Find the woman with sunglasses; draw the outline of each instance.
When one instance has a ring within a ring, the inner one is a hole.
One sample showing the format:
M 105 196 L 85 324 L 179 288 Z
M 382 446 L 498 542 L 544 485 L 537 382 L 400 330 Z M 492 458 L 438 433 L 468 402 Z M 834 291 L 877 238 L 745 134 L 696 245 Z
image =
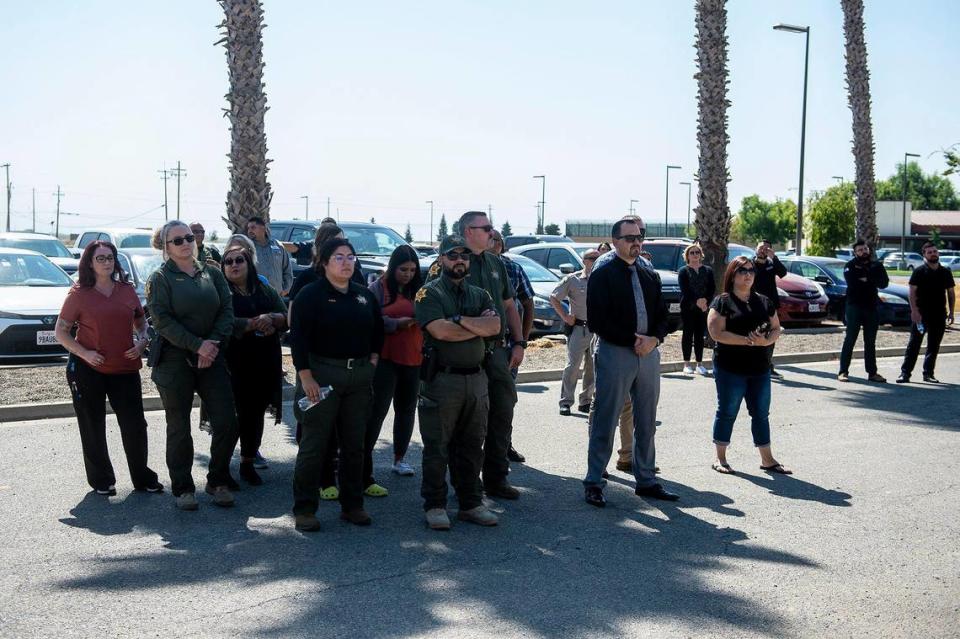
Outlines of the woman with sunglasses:
M 129 282 L 119 263 L 115 246 L 108 242 L 97 240 L 86 247 L 79 262 L 77 283 L 70 290 L 63 304 L 55 329 L 56 338 L 70 353 L 66 373 L 78 422 L 87 481 L 97 494 L 108 496 L 116 495 L 116 478 L 109 456 L 106 437 L 105 400 L 109 400 L 117 418 L 131 479 L 136 490 L 159 493 L 163 490 L 156 473 L 148 467 L 147 425 L 144 417 L 140 376 L 141 358 L 147 344 L 144 312 L 135 289 Z M 75 338 L 70 334 L 75 325 L 77 329 Z
M 238 420 L 240 447 L 240 477 L 252 485 L 261 485 L 263 481 L 254 466 L 263 435 L 264 419 L 268 406 L 273 405 L 279 423 L 283 374 L 280 335 L 287 328 L 286 309 L 279 293 L 259 279 L 250 249 L 238 244 L 226 246 L 221 263 L 223 272 L 230 286 L 234 316 L 234 330 L 226 354 Z
M 340 447 L 339 470 L 341 518 L 356 525 L 369 525 L 372 520 L 363 508 L 363 473 L 365 433 L 371 410 L 373 395 L 371 386 L 375 369 L 384 341 L 384 327 L 379 304 L 370 290 L 351 281 L 357 260 L 352 246 L 346 239 L 331 239 L 323 244 L 318 255 L 322 278 L 301 290 L 291 312 L 291 351 L 297 374 L 297 386 L 295 394 L 295 414 L 303 429 L 294 472 L 294 512 L 297 530 L 315 532 L 320 526 L 315 514 L 319 503 L 320 471 L 330 440 L 330 432 L 336 428 Z
M 741 403 L 745 400 L 751 417 L 752 436 L 761 458 L 761 469 L 770 473 L 791 474 L 789 470 L 776 461 L 771 452 L 769 414 L 771 395 L 770 373 L 767 352 L 780 336 L 781 330 L 775 307 L 767 297 L 752 290 L 756 275 L 756 267 L 748 257 L 740 256 L 731 261 L 724 274 L 723 291 L 711 304 L 707 324 L 710 335 L 716 342 L 713 364 L 718 400 L 718 406 L 713 427 L 713 439 L 716 449 L 716 459 L 711 468 L 722 474 L 733 474 L 734 470 L 727 461 L 726 452 Z
M 682 337 L 681 344 L 684 363 L 683 373 L 689 375 L 694 374 L 707 375 L 708 371 L 703 365 L 703 355 L 707 313 L 715 292 L 714 274 L 711 268 L 703 264 L 703 252 L 700 244 L 691 244 L 685 248 L 683 255 L 686 265 L 678 271 L 678 281 L 681 293 L 680 303 L 682 324 Z M 691 364 L 691 351 L 696 355 L 696 369 Z
M 220 268 L 197 261 L 195 238 L 183 221 L 173 220 L 164 225 L 154 237 L 154 247 L 161 251 L 166 262 L 149 277 L 146 286 L 147 303 L 158 337 L 151 346 L 152 379 L 157 387 L 166 413 L 167 431 L 166 459 L 177 507 L 184 510 L 197 510 L 192 471 L 194 452 L 190 426 L 190 416 L 195 392 L 199 395 L 208 410 L 212 431 L 209 468 L 205 490 L 218 506 L 232 506 L 235 500 L 229 488 L 237 486 L 229 473 L 229 464 L 238 438 L 238 428 L 230 379 L 223 351 L 233 332 L 234 318 L 230 288 Z
M 373 450 L 381 432 L 382 425 L 392 402 L 394 409 L 393 440 L 394 459 L 393 472 L 402 476 L 414 476 L 414 470 L 404 459 L 414 427 L 420 381 L 419 371 L 422 360 L 423 337 L 415 318 L 414 296 L 422 285 L 418 255 L 410 245 L 400 245 L 393 251 L 384 274 L 369 286 L 380 305 L 384 323 L 385 336 L 373 382 L 374 401 L 365 440 L 364 477 L 365 494 L 372 497 L 387 496 L 387 489 L 376 483 L 373 474 Z

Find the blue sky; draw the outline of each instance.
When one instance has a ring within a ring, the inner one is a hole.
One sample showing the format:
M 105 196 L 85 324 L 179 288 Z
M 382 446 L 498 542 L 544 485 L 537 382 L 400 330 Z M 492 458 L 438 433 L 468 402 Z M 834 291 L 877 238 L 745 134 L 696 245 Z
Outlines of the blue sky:
M 561 0 L 363 2 L 266 0 L 265 54 L 268 103 L 267 129 L 275 219 L 304 215 L 302 195 L 310 195 L 311 217 L 324 215 L 327 197 L 343 219 L 376 219 L 402 231 L 409 221 L 418 240 L 428 236 L 428 199 L 450 218 L 469 208 L 492 207 L 497 225 L 508 219 L 516 231 L 532 231 L 541 185 L 530 176 L 546 174 L 546 221 L 618 218 L 635 198 L 637 211 L 651 220 L 663 220 L 665 164 L 684 167 L 671 173 L 671 222 L 686 219 L 686 191 L 677 182 L 690 179 L 697 163 L 693 2 L 633 0 L 586 3 Z M 101 224 L 150 226 L 162 221 L 163 186 L 157 171 L 181 161 L 187 173 L 182 183 L 181 217 L 219 228 L 227 187 L 228 128 L 222 112 L 228 87 L 224 49 L 213 46 L 222 12 L 214 0 L 172 0 L 162 3 L 96 0 L 84 3 L 50 0 L 6 5 L 0 31 L 5 55 L 0 67 L 0 163 L 12 163 L 14 227 L 29 226 L 32 187 L 37 189 L 38 226 L 49 229 L 57 183 L 64 190 L 63 210 L 82 214 L 61 219 L 62 230 Z M 796 198 L 804 36 L 772 31 L 775 22 L 808 24 L 812 27 L 805 190 L 828 187 L 834 174 L 853 179 L 850 118 L 844 81 L 842 18 L 839 0 L 735 0 L 729 5 L 730 73 L 730 202 L 734 214 L 744 194 Z M 953 77 L 960 51 L 955 29 L 960 23 L 960 2 L 868 2 L 866 14 L 878 178 L 889 176 L 905 151 L 918 152 L 925 171 L 944 169 L 938 149 L 960 141 L 960 86 Z M 171 181 L 171 216 L 176 212 Z

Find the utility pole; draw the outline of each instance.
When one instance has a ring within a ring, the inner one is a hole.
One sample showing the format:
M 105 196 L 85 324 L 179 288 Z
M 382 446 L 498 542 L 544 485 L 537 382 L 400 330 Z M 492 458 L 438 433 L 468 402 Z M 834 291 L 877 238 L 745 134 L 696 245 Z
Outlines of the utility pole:
M 543 232 L 545 221 L 545 175 L 537 175 L 532 178 L 542 180 L 542 195 L 540 203 L 540 210 L 538 218 L 538 227 L 536 233 L 541 235 Z
M 169 171 L 165 169 L 157 171 L 162 174 L 161 180 L 164 182 L 164 202 L 165 222 L 169 221 L 168 198 L 168 192 L 167 183 L 169 179 Z
M 690 182 L 682 181 L 678 183 L 681 185 L 686 185 L 688 188 L 688 196 L 687 227 L 686 232 L 689 233 L 689 229 L 691 222 L 691 199 L 692 183 Z
M 11 197 L 11 186 L 9 176 L 10 162 L 0 166 L 5 169 L 6 173 L 6 214 L 7 212 L 6 221 L 6 231 L 10 232 L 11 215 L 10 211 Z
M 434 209 L 434 201 L 431 200 L 424 202 L 430 205 L 430 233 L 428 237 L 430 242 L 434 241 L 433 229 Z
M 330 216 L 330 198 L 328 195 L 327 200 L 326 215 L 328 219 Z
M 309 220 L 309 195 L 300 196 L 300 199 L 304 199 L 305 201 L 305 220 Z
M 634 204 L 639 202 L 639 200 L 635 199 L 630 199 L 630 204 L 628 210 L 630 216 L 633 216 L 635 213 L 635 209 Z
M 492 205 L 488 205 L 488 219 L 491 225 L 493 225 L 493 221 L 492 212 L 493 208 Z
M 178 160 L 176 169 L 170 169 L 169 172 L 176 175 L 177 189 L 177 205 L 176 209 L 177 219 L 180 219 L 180 188 L 181 176 L 186 176 L 186 171 L 181 169 L 181 162 Z
M 32 187 L 32 232 L 36 233 L 36 212 L 35 195 L 36 189 Z
M 665 214 L 664 237 L 668 237 L 669 199 L 669 175 L 671 169 L 681 169 L 682 167 L 675 165 L 667 165 L 666 168 L 665 197 Z
M 59 228 L 60 208 L 61 196 L 62 198 L 65 194 L 61 192 L 60 186 L 58 183 L 57 190 L 53 195 L 55 195 L 57 199 L 56 207 L 55 230 L 55 237 L 59 238 Z

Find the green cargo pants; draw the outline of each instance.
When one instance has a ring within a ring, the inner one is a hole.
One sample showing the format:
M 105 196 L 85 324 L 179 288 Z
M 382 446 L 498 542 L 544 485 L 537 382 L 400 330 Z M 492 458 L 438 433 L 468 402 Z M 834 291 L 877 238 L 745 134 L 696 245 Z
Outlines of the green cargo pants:
M 211 486 L 223 486 L 228 484 L 230 463 L 238 438 L 238 425 L 229 373 L 222 353 L 210 367 L 201 369 L 190 363 L 195 357 L 187 351 L 167 346 L 161 359 L 153 369 L 151 377 L 158 389 L 166 415 L 166 461 L 170 476 L 172 493 L 176 496 L 189 492 L 196 492 L 192 474 L 194 451 L 191 429 L 191 413 L 195 392 L 207 406 L 212 431 L 207 480 Z
M 469 375 L 438 373 L 432 382 L 422 385 L 418 406 L 419 424 L 423 445 L 421 494 L 424 500 L 424 510 L 446 508 L 447 496 L 446 474 L 449 466 L 451 479 L 461 510 L 468 510 L 481 505 L 480 473 L 484 460 L 483 444 L 487 429 L 487 417 L 489 409 L 488 382 L 486 374 L 482 371 Z
M 300 411 L 297 402 L 305 396 L 298 376 L 294 399 L 295 415 L 303 427 L 293 478 L 294 514 L 313 514 L 318 510 L 321 470 L 332 429 L 336 429 L 340 448 L 338 471 L 341 509 L 346 512 L 363 507 L 363 467 L 365 430 L 372 404 L 372 384 L 375 368 L 366 358 L 353 360 L 349 370 L 346 366 L 325 363 L 311 356 L 310 366 L 314 379 L 321 387 L 329 385 L 334 388 L 328 397 L 306 411 Z
M 487 431 L 484 447 L 483 481 L 486 486 L 494 486 L 506 480 L 509 470 L 508 451 L 511 445 L 514 408 L 517 401 L 516 384 L 509 368 L 510 350 L 497 346 L 488 356 L 485 367 L 488 380 L 489 400 L 489 412 L 487 422 Z

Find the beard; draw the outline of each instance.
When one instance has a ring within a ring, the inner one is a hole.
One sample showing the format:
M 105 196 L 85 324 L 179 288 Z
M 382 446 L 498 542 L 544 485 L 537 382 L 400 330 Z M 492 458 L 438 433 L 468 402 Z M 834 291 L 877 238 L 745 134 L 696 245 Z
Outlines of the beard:
M 445 275 L 451 279 L 458 281 L 464 278 L 467 273 L 467 268 L 461 262 L 451 267 L 443 266 L 442 270 Z
M 867 255 L 857 256 L 857 260 L 862 263 L 865 263 L 870 261 L 870 254 L 865 254 Z
M 930 258 L 927 261 L 932 264 L 935 264 L 939 262 L 939 256 L 934 256 Z

